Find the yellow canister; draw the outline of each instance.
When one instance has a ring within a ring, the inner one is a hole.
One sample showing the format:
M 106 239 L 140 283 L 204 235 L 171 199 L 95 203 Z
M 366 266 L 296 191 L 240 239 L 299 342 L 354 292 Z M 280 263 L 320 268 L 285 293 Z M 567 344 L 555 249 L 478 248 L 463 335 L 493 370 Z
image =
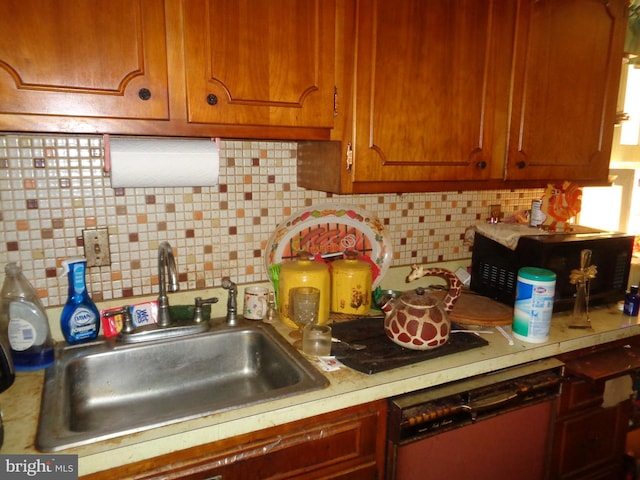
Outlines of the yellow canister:
M 364 315 L 368 313 L 370 309 L 372 294 L 371 290 L 372 286 L 372 273 L 371 266 L 367 261 L 358 260 L 358 252 L 352 251 L 348 251 L 345 259 L 334 261 L 332 265 L 332 290 L 331 311 L 338 313 Z
M 328 267 L 325 263 L 311 260 L 311 255 L 306 253 L 300 253 L 296 261 L 284 263 L 280 264 L 279 283 L 279 311 L 282 321 L 287 325 L 293 328 L 298 328 L 289 316 L 289 293 L 292 288 L 303 286 L 311 286 L 320 289 L 320 303 L 318 317 L 318 323 L 323 324 L 328 322 L 330 302 L 330 276 Z

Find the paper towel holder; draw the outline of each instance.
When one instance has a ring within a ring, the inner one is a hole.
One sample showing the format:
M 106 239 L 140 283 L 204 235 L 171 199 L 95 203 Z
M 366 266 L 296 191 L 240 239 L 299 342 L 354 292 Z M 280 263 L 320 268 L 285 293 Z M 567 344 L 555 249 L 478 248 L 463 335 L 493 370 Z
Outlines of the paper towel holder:
M 103 138 L 104 157 L 103 176 L 110 176 L 112 188 L 130 188 L 197 187 L 205 187 L 218 185 L 219 175 L 219 162 L 220 138 L 166 137 L 112 136 L 104 133 Z
M 110 146 L 111 134 L 102 134 L 103 142 L 104 160 L 103 171 L 104 176 L 109 176 L 111 169 L 111 144 Z M 215 142 L 218 149 L 220 149 L 221 137 L 213 137 L 209 139 Z M 161 139 L 164 137 L 145 137 L 148 138 L 156 138 Z

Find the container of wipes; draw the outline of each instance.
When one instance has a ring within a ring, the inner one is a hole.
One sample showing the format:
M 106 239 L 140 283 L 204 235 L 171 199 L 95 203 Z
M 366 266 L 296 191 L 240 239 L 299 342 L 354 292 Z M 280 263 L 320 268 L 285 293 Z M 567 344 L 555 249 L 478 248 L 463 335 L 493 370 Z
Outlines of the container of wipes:
M 535 267 L 524 267 L 518 270 L 516 293 L 516 297 L 514 305 L 513 336 L 525 342 L 536 343 L 541 343 L 548 340 L 554 301 L 556 278 L 556 274 L 552 271 Z

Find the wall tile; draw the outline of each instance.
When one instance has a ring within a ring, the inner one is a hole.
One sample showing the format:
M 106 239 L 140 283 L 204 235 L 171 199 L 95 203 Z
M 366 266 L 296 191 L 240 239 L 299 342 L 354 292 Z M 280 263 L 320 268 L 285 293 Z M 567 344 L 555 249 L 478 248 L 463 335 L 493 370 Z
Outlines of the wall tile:
M 392 241 L 394 266 L 470 258 L 469 249 L 461 243 L 465 228 L 486 218 L 491 204 L 501 203 L 506 214 L 529 208 L 532 199 L 540 196 L 541 190 L 447 192 L 410 194 L 334 195 L 302 189 L 296 185 L 296 143 L 286 142 L 226 140 L 221 142 L 219 186 L 191 188 L 112 188 L 102 171 L 103 154 L 102 137 L 87 135 L 22 135 L 0 134 L 0 268 L 10 261 L 19 262 L 28 278 L 41 294 L 46 306 L 62 305 L 66 300 L 67 280 L 60 277 L 60 262 L 65 258 L 83 255 L 82 229 L 108 227 L 112 264 L 107 267 L 95 267 L 88 270 L 89 290 L 96 301 L 125 297 L 154 294 L 157 290 L 156 252 L 159 242 L 167 239 L 174 248 L 183 290 L 219 286 L 222 276 L 231 276 L 238 284 L 267 280 L 262 256 L 267 240 L 280 222 L 301 208 L 327 202 L 355 205 L 376 214 L 388 229 Z

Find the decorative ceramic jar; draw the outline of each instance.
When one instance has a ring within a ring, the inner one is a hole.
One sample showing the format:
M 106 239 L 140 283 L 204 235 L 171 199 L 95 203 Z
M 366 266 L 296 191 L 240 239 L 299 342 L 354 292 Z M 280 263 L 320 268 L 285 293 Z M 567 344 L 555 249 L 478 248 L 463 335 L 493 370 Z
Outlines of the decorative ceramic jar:
M 345 258 L 341 260 L 337 260 L 332 263 L 331 274 L 331 312 L 359 315 L 365 315 L 369 312 L 371 304 L 372 271 L 371 266 L 368 262 L 358 259 L 359 255 L 357 251 L 350 251 L 345 254 Z
M 328 265 L 322 261 L 314 261 L 309 253 L 303 252 L 298 255 L 297 260 L 290 262 L 285 262 L 280 265 L 279 279 L 279 311 L 282 321 L 287 325 L 293 328 L 298 328 L 289 315 L 290 297 L 289 299 L 291 289 L 302 286 L 311 286 L 320 289 L 320 303 L 318 317 L 318 324 L 323 324 L 328 321 L 330 304 L 330 275 Z

